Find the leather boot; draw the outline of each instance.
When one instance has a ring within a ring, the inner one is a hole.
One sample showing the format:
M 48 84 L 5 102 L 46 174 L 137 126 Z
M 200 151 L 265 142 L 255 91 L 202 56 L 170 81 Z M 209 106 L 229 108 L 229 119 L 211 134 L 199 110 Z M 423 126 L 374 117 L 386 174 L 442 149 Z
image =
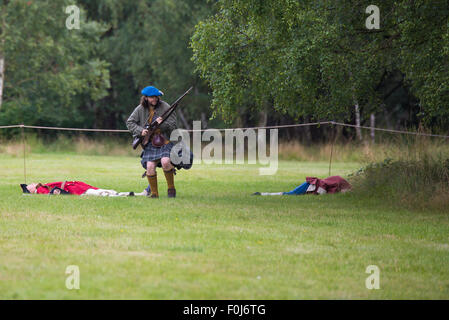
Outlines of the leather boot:
M 149 176 L 147 176 L 150 186 L 151 192 L 151 194 L 147 196 L 149 197 L 152 198 L 157 198 L 159 197 L 158 192 L 157 177 L 156 173 L 155 175 Z
M 166 171 L 164 169 L 164 173 L 166 178 L 168 190 L 168 197 L 171 198 L 175 198 L 176 196 L 176 190 L 174 184 L 174 176 L 175 170 L 173 167 L 173 169 Z

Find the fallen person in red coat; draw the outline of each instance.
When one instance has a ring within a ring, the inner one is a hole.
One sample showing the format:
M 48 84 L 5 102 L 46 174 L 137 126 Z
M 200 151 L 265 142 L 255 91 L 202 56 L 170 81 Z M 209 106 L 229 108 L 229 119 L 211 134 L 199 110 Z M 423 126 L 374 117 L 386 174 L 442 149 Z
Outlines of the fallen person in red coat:
M 352 188 L 351 184 L 340 176 L 331 176 L 324 179 L 319 179 L 315 177 L 307 177 L 306 180 L 307 183 L 312 186 L 315 186 L 311 193 L 316 194 L 329 193 L 333 193 L 344 192 L 348 191 Z
M 288 192 L 275 192 L 277 193 L 256 192 L 252 195 L 260 195 L 264 196 L 273 195 L 291 195 L 314 194 L 319 194 L 332 193 L 345 192 L 351 190 L 351 184 L 340 176 L 333 176 L 323 179 L 319 179 L 315 177 L 307 177 L 305 182 L 298 186 L 294 189 Z
M 68 194 L 86 196 L 90 195 L 95 196 L 108 196 L 112 197 L 123 196 L 135 196 L 134 192 L 118 192 L 114 190 L 101 189 L 87 184 L 81 181 L 66 181 L 62 182 L 54 182 L 45 184 L 39 183 L 34 183 L 27 185 L 22 183 L 21 186 L 23 193 L 36 194 L 53 194 L 51 195 Z

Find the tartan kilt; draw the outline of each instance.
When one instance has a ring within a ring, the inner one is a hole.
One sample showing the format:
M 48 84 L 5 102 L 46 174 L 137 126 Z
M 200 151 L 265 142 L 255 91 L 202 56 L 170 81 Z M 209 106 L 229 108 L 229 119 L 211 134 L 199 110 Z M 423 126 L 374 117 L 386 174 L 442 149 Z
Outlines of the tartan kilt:
M 146 165 L 148 161 L 155 161 L 159 160 L 163 157 L 170 157 L 171 148 L 175 145 L 171 142 L 160 147 L 154 147 L 150 141 L 142 152 L 141 155 L 141 163 L 144 169 L 146 169 Z

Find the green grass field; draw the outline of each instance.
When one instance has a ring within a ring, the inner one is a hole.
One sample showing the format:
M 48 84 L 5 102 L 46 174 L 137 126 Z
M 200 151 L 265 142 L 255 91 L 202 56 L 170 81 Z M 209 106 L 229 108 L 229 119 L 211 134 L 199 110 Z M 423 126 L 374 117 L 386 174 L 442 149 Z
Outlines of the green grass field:
M 159 170 L 160 199 L 134 198 L 105 198 L 66 196 L 23 196 L 18 186 L 23 180 L 23 158 L 0 153 L 0 299 L 419 299 L 449 299 L 449 211 L 407 210 L 377 197 L 361 198 L 353 194 L 313 196 L 255 197 L 250 195 L 256 191 L 289 191 L 305 180 L 305 176 L 325 177 L 328 173 L 328 162 L 281 162 L 276 176 L 260 176 L 256 165 L 196 165 L 189 171 L 180 170 L 175 179 L 178 198 L 167 200 L 165 179 Z M 123 191 L 143 191 L 147 181 L 139 177 L 143 171 L 137 157 L 87 156 L 72 154 L 31 154 L 27 160 L 27 182 L 48 182 L 66 180 L 80 180 L 95 186 Z M 380 267 L 380 290 L 369 290 L 365 287 L 366 269 L 370 264 Z M 80 290 L 68 290 L 65 285 L 67 265 L 77 265 L 80 269 Z M 345 175 L 361 167 L 358 163 L 334 163 L 332 174 Z

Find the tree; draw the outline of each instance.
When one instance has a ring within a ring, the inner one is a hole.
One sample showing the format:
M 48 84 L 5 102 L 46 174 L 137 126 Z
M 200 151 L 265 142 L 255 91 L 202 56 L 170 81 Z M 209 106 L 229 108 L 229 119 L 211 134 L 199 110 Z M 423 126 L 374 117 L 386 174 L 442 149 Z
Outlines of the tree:
M 213 91 L 212 107 L 216 115 L 220 114 L 230 121 L 238 116 L 243 107 L 249 110 L 261 110 L 269 104 L 273 111 L 290 114 L 294 119 L 310 115 L 316 119 L 349 119 L 352 114 L 352 106 L 357 105 L 368 115 L 382 108 L 389 93 L 384 91 L 397 73 L 404 75 L 406 83 L 419 100 L 423 119 L 429 121 L 434 117 L 448 115 L 448 62 L 448 24 L 449 10 L 447 1 L 393 1 L 380 4 L 381 26 L 380 30 L 369 30 L 365 27 L 366 7 L 371 3 L 352 0 L 338 1 L 305 1 L 283 0 L 274 1 L 246 0 L 221 0 L 217 14 L 199 23 L 192 38 L 192 44 L 197 72 L 209 83 Z
M 75 125 L 88 126 L 87 117 L 82 108 L 85 96 L 94 101 L 102 98 L 106 95 L 109 84 L 108 64 L 95 56 L 100 35 L 106 30 L 101 24 L 85 20 L 85 13 L 81 11 L 81 30 L 70 30 L 66 28 L 67 15 L 64 9 L 73 1 L 57 0 L 28 1 L 12 0 L 1 2 L 0 58 L 3 58 L 4 71 L 0 79 L 4 84 L 2 109 L 0 115 L 0 122 L 9 124 L 16 123 L 51 125 Z
M 112 85 L 109 96 L 96 104 L 96 108 L 102 110 L 111 116 L 111 120 L 104 122 L 104 126 L 112 127 L 117 125 L 123 128 L 126 119 L 139 101 L 141 88 L 153 84 L 165 93 L 164 99 L 170 103 L 191 86 L 195 87 L 194 94 L 187 96 L 178 112 L 185 115 L 185 122 L 200 118 L 201 113 L 209 113 L 209 97 L 207 84 L 194 73 L 194 65 L 191 60 L 192 52 L 188 45 L 195 26 L 201 19 L 205 18 L 213 11 L 212 4 L 199 2 L 194 0 L 113 1 L 102 0 L 90 1 L 80 1 L 88 10 L 90 18 L 108 25 L 108 30 L 101 42 L 102 52 L 102 58 L 110 62 L 111 81 Z

